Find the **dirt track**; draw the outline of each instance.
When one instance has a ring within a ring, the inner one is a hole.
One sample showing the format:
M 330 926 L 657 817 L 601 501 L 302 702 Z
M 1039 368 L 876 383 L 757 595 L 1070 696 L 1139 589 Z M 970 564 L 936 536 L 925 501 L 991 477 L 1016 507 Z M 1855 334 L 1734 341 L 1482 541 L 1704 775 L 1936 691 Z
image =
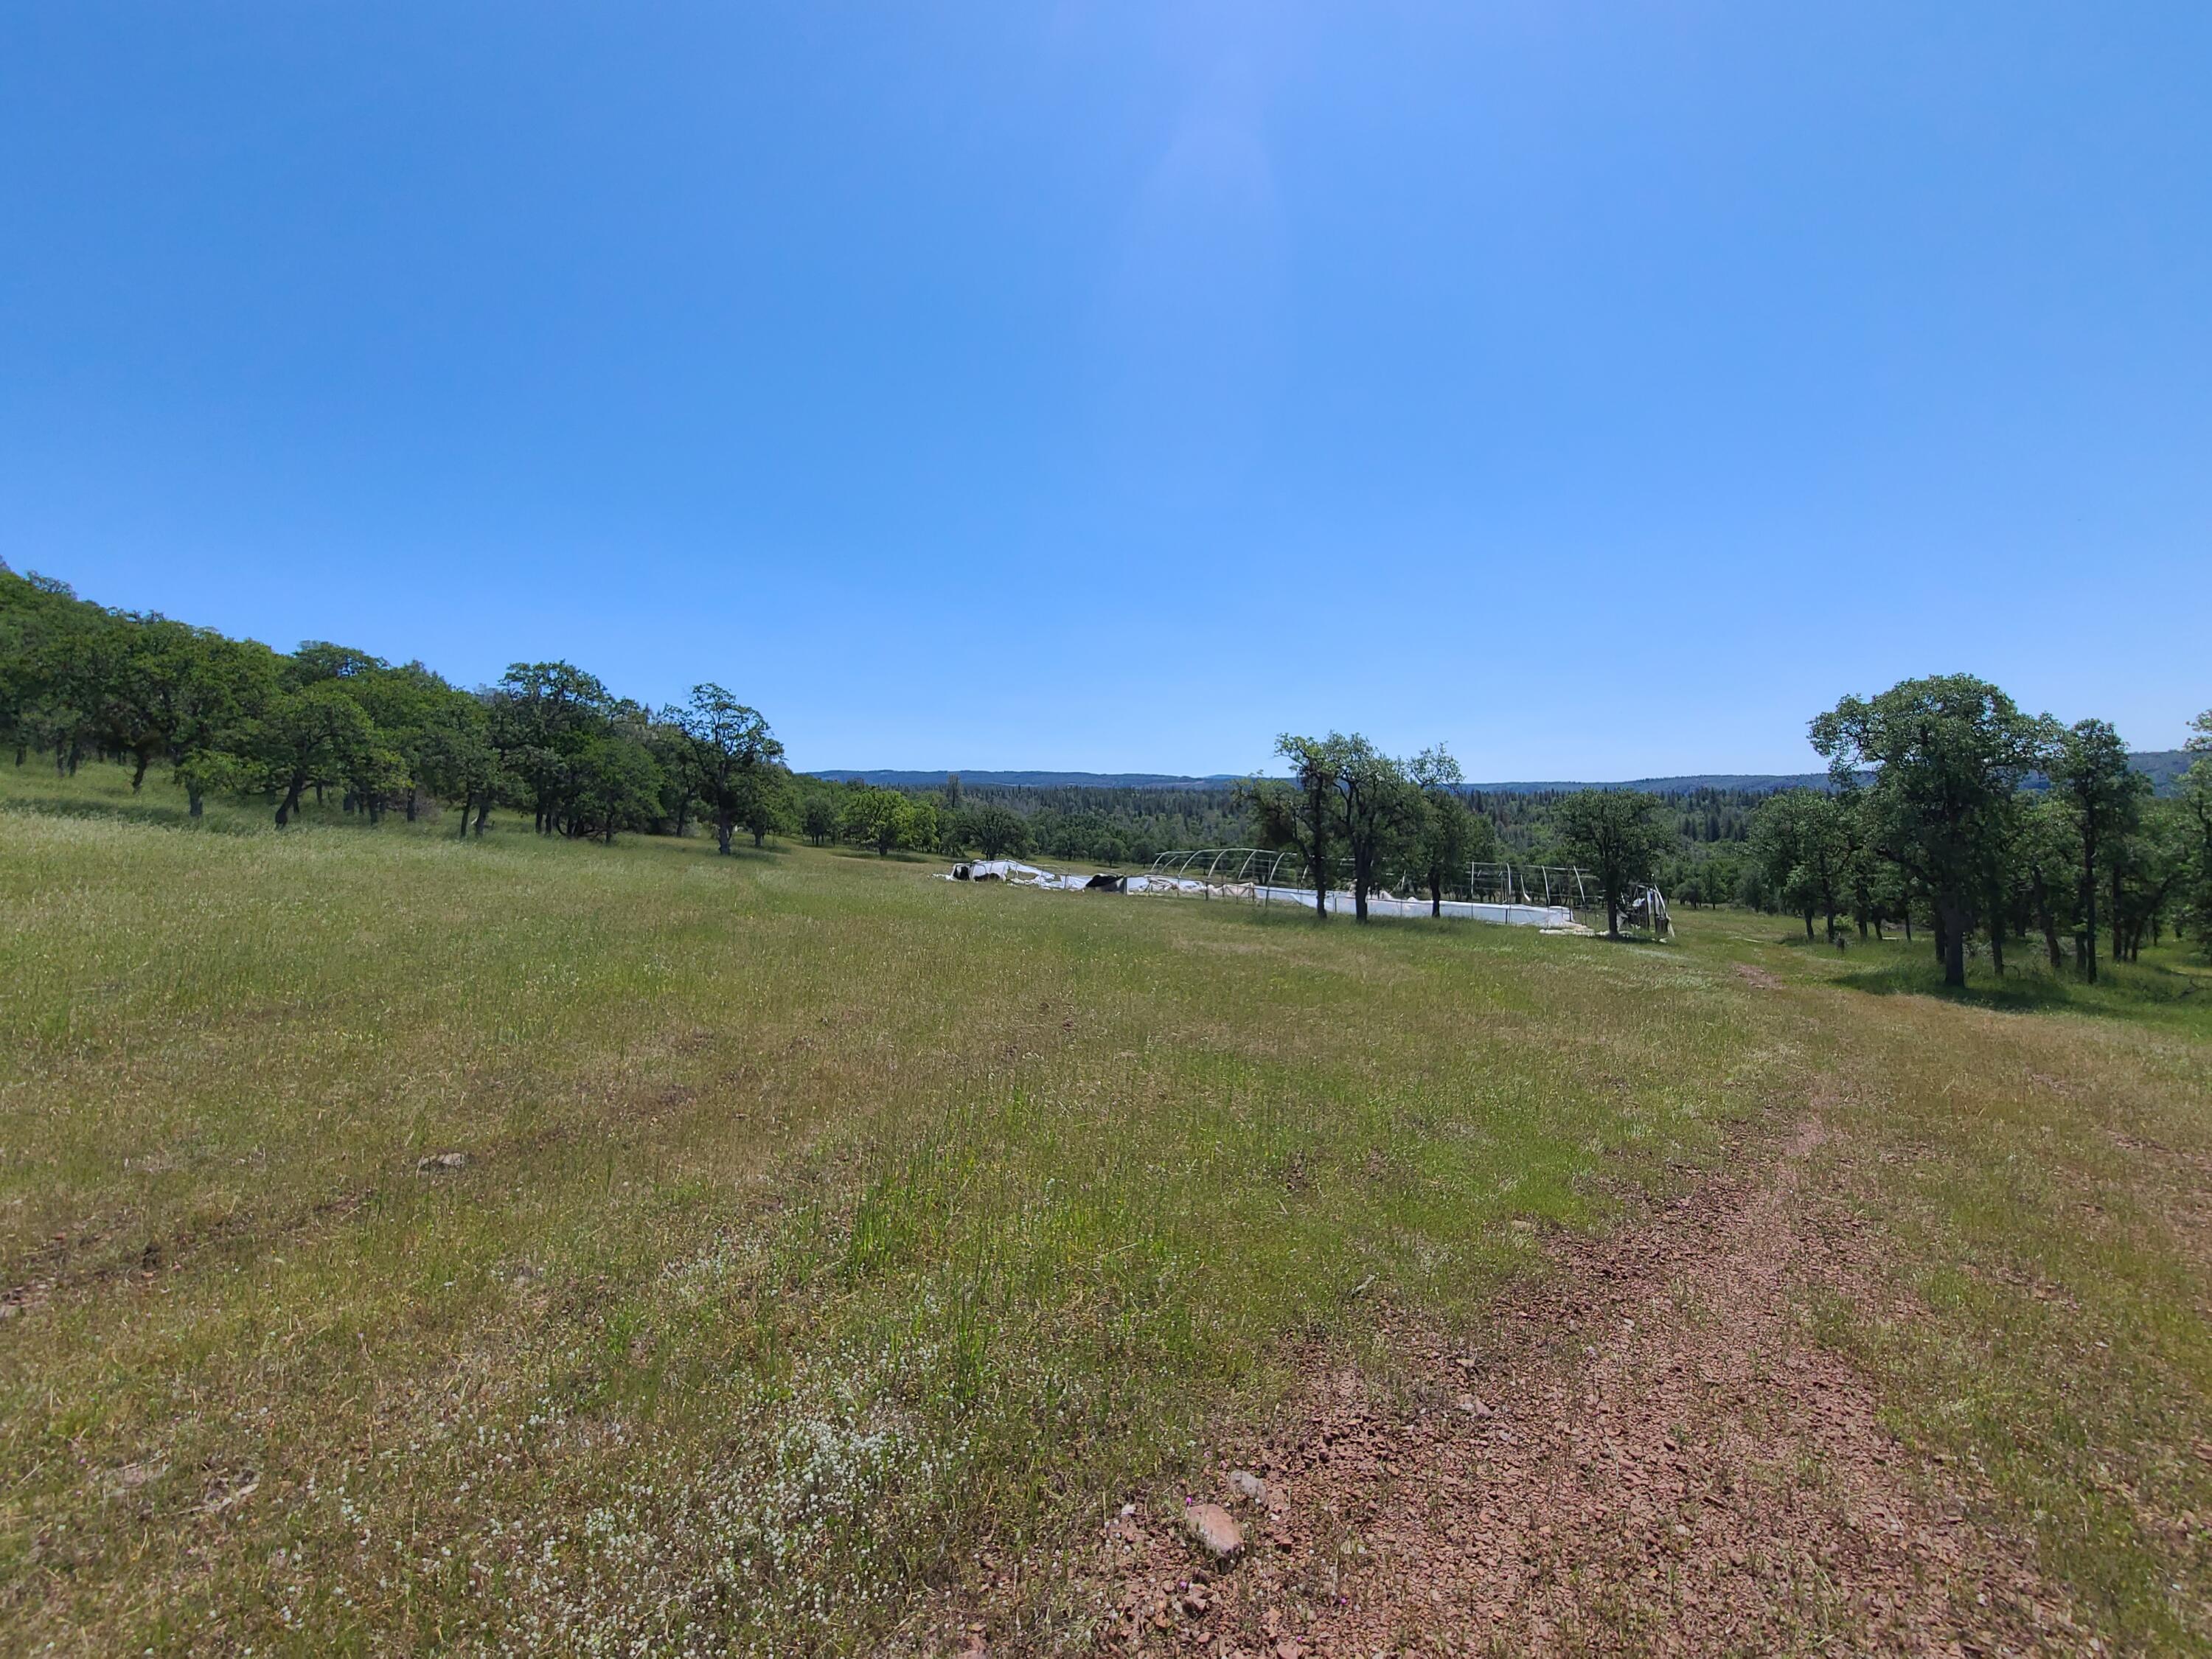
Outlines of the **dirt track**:
M 1645 1224 L 1558 1251 L 1558 1272 L 1500 1310 L 1485 1352 L 1447 1352 L 1416 1329 L 1396 1333 L 1417 1378 L 1388 1403 L 1352 1372 L 1316 1373 L 1269 1443 L 1251 1446 L 1245 1463 L 1267 1483 L 1259 1499 L 1236 1492 L 1224 1464 L 1216 1489 L 1191 1495 L 1231 1504 L 1246 1524 L 1248 1559 L 1209 1576 L 1182 1537 L 1139 1512 L 1115 1522 L 1105 1545 L 1114 1610 L 1109 1644 L 1137 1651 L 1299 1656 L 1425 1653 L 2102 1652 L 2038 1580 L 2025 1546 L 1976 1531 L 1972 1496 L 1954 1470 L 1911 1461 L 1877 1422 L 1872 1392 L 1845 1361 L 1808 1339 L 1811 1296 L 1868 1296 L 1865 1255 L 1848 1212 L 1819 1202 L 1804 1175 L 1826 1131 L 1811 1117 L 1748 1178 L 1717 1178 Z

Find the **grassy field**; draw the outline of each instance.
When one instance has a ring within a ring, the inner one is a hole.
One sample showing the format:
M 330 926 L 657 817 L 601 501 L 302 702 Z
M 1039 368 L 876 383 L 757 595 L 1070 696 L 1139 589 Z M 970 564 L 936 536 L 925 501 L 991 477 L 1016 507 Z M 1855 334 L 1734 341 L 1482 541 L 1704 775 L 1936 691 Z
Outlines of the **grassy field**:
M 934 866 L 786 846 L 720 860 L 702 842 L 548 844 L 507 826 L 477 845 L 392 821 L 372 834 L 330 813 L 279 836 L 245 808 L 188 827 L 167 793 L 98 768 L 64 785 L 33 770 L 0 780 L 0 1649 L 19 1652 L 854 1651 L 939 1642 L 938 1611 L 1009 1575 L 1024 1644 L 1085 1644 L 1061 1559 L 1125 1498 L 1159 1503 L 1223 1423 L 1265 1415 L 1294 1347 L 1323 1346 L 1385 1370 L 1379 1312 L 1466 1330 L 1507 1279 L 1545 1271 L 1547 1230 L 1601 1228 L 1814 1108 L 1832 1124 L 1820 1178 L 1881 1240 L 1884 1297 L 1819 1309 L 1820 1336 L 1875 1374 L 1902 1439 L 1975 1472 L 1992 1527 L 2020 1532 L 2086 1622 L 2124 1651 L 2198 1651 L 2212 1635 L 2212 976 L 2171 948 L 2090 993 L 2033 973 L 1945 1000 L 1920 946 L 1808 950 L 1771 918 L 1691 915 L 1673 946 L 1628 946 L 1469 925 L 1331 923 L 1229 904 L 1007 890 L 930 880 Z

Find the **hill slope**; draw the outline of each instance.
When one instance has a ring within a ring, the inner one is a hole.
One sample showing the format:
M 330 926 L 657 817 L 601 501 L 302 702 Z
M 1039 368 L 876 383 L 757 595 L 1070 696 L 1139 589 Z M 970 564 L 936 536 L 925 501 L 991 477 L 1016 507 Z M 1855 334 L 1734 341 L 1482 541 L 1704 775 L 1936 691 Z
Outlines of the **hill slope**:
M 956 774 L 969 787 L 1218 789 L 1243 775 L 1106 774 L 1076 771 L 977 770 L 952 773 L 945 770 L 820 769 L 805 775 L 825 779 L 898 788 L 941 788 Z M 1686 793 L 1703 790 L 1765 793 L 1796 787 L 1824 787 L 1827 781 L 1824 772 L 1784 775 L 1711 774 L 1644 778 L 1622 781 L 1526 781 L 1472 783 L 1469 787 L 1480 793 L 1503 794 L 1565 793 L 1587 788 L 1633 788 L 1662 794 Z M 2185 750 L 2139 751 L 2131 757 L 2135 769 L 2151 777 L 2159 794 L 2172 793 L 2194 757 Z

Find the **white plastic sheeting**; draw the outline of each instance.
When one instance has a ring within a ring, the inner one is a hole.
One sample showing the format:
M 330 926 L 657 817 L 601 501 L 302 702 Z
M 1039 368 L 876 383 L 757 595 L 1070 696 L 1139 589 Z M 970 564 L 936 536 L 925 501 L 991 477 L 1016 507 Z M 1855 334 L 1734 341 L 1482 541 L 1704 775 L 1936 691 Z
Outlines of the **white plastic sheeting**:
M 1572 910 L 1568 906 L 1445 900 L 1436 913 L 1446 919 L 1480 921 L 1500 925 L 1565 927 L 1573 924 Z M 1432 914 L 1431 902 L 1425 898 L 1398 898 L 1370 895 L 1366 904 L 1370 916 L 1424 917 Z M 1262 903 L 1297 905 L 1310 909 L 1316 902 L 1312 890 L 1269 886 L 1257 890 Z M 1354 896 L 1348 891 L 1332 890 L 1326 896 L 1327 908 L 1333 914 L 1355 914 Z
M 1193 878 L 1156 874 L 1128 876 L 1122 885 L 1110 890 L 1092 888 L 1093 878 L 1079 874 L 1060 874 L 1012 860 L 963 861 L 943 879 L 980 881 L 997 880 L 1050 890 L 1105 890 L 1223 899 L 1310 908 L 1315 902 L 1311 889 L 1243 883 L 1212 884 Z M 1568 906 L 1487 902 L 1444 901 L 1437 913 L 1443 918 L 1557 929 L 1574 927 L 1572 910 Z M 1367 907 L 1370 916 L 1425 917 L 1433 914 L 1428 899 L 1370 895 Z M 1325 902 L 1331 913 L 1354 914 L 1356 908 L 1352 893 L 1339 890 L 1328 893 Z
M 1045 870 L 1010 859 L 967 860 L 956 864 L 948 878 L 958 880 L 1002 880 L 1037 884 L 1048 882 L 1056 885 L 1060 878 Z

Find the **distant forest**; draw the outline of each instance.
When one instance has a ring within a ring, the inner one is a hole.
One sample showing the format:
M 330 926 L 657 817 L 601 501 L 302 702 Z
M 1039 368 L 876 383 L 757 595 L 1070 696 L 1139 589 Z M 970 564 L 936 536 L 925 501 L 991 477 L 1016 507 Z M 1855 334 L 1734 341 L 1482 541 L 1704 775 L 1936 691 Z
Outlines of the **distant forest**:
M 1264 837 L 1255 801 L 1243 785 L 1181 785 L 1167 787 L 1032 787 L 969 784 L 956 773 L 939 789 L 908 786 L 902 793 L 958 811 L 993 806 L 1015 815 L 1024 827 L 1019 843 L 1028 855 L 1114 865 L 1147 865 L 1160 853 L 1176 849 L 1262 844 Z M 1676 887 L 1718 860 L 1732 872 L 1759 804 L 1776 792 L 1771 788 L 1701 789 L 1656 796 L 1679 847 L 1666 872 Z M 1496 793 L 1474 788 L 1462 793 L 1469 805 L 1495 825 L 1500 857 L 1533 863 L 1571 863 L 1552 829 L 1557 805 L 1574 791 Z M 1698 893 L 1717 879 L 1733 892 L 1733 874 L 1699 880 Z

